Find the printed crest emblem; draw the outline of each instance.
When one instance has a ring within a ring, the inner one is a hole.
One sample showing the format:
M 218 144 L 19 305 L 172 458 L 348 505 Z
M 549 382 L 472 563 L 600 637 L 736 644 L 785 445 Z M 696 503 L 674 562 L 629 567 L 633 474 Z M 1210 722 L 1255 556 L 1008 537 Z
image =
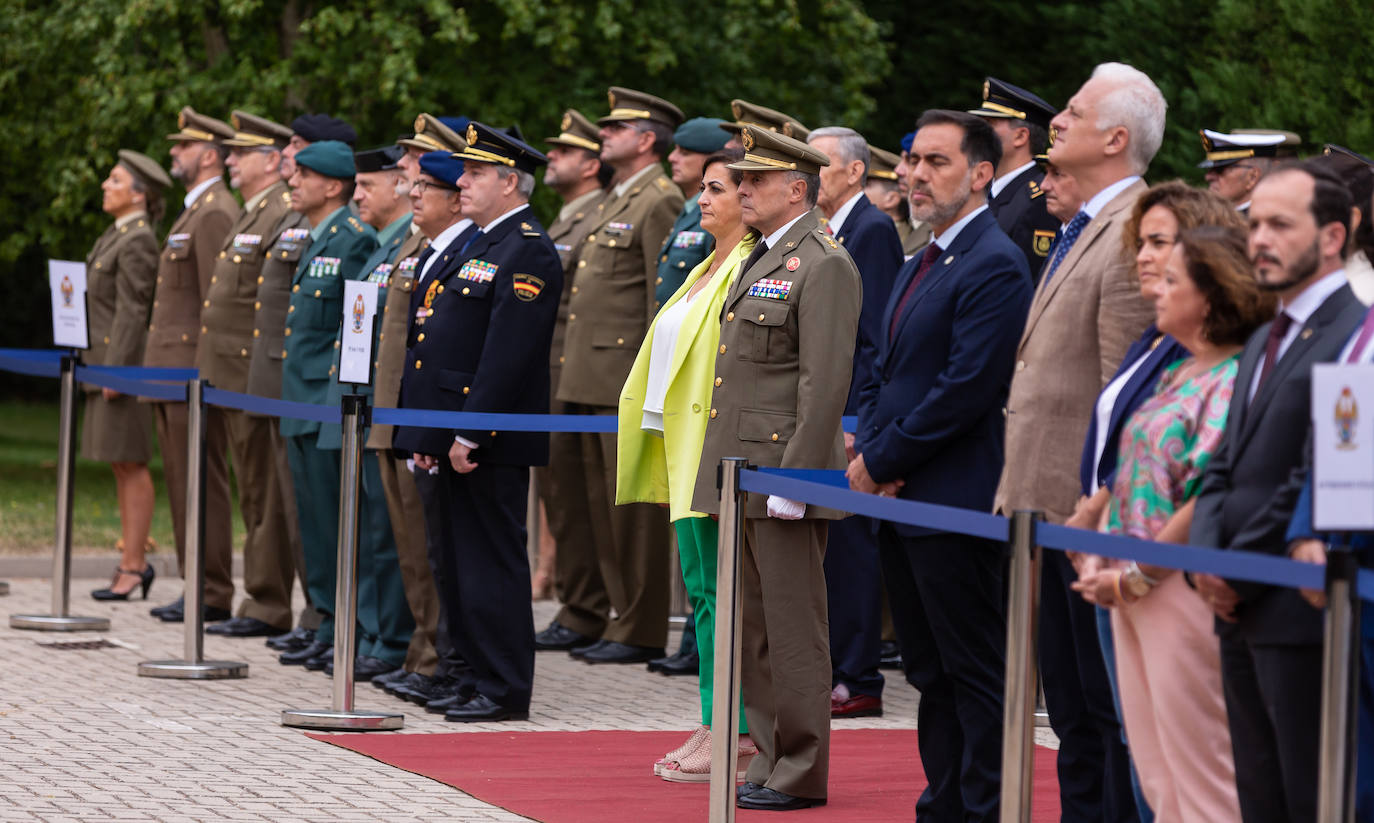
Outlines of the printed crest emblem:
M 528 274 L 515 274 L 512 279 L 513 283 L 513 290 L 516 298 L 524 302 L 531 302 L 539 296 L 545 284 L 542 279 Z
M 741 132 L 741 142 L 745 151 L 752 151 L 755 145 L 755 140 L 752 132 L 746 129 Z
M 475 145 L 477 142 L 477 133 L 475 127 L 476 126 L 469 122 L 465 137 L 469 145 Z
M 72 303 L 74 291 L 74 287 L 69 277 L 64 274 L 60 286 L 60 291 L 62 296 L 63 308 L 72 308 Z
M 365 313 L 365 305 L 361 294 L 355 295 L 355 300 L 352 308 L 353 328 L 353 333 L 361 333 L 363 330 L 363 320 Z
M 796 271 L 800 265 L 800 261 L 799 257 L 793 256 L 786 261 L 786 267 L 788 271 Z
M 1055 233 L 1053 231 L 1041 230 L 1035 230 L 1033 250 L 1039 256 L 1046 257 L 1052 247 Z
M 1350 386 L 1345 386 L 1342 391 L 1334 407 L 1334 416 L 1336 424 L 1338 440 L 1337 448 L 1343 450 L 1353 450 L 1359 447 L 1355 440 L 1355 431 L 1358 420 L 1358 407 Z
M 563 132 L 569 130 L 572 124 L 572 119 L 570 114 L 565 112 L 561 121 L 560 128 Z
M 235 111 L 231 116 L 231 124 L 235 130 L 242 130 L 241 116 Z
M 615 94 L 613 90 L 608 90 L 607 96 L 609 108 L 614 109 L 616 106 L 616 101 Z
M 424 114 L 417 115 L 414 125 L 414 130 L 417 135 L 423 133 L 426 124 Z

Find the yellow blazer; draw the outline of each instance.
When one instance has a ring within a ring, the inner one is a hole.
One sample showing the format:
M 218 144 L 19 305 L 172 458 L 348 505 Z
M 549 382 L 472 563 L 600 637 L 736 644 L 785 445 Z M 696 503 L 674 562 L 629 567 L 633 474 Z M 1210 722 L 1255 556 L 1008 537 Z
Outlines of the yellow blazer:
M 720 315 L 726 298 L 742 264 L 757 242 L 751 233 L 728 253 L 712 281 L 690 306 L 677 339 L 670 366 L 663 416 L 663 438 L 640 428 L 656 321 L 650 325 L 621 393 L 618 412 L 617 505 L 638 502 L 670 503 L 670 520 L 706 516 L 690 509 L 705 434 L 720 328 Z M 719 252 L 718 248 L 693 270 L 659 313 L 685 298 L 694 283 L 708 269 Z

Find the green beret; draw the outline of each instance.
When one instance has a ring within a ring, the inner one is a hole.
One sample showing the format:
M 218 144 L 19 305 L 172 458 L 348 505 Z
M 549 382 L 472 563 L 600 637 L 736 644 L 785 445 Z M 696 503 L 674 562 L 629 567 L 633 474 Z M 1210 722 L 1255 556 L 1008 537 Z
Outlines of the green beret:
M 708 154 L 720 150 L 730 138 L 729 134 L 720 128 L 726 121 L 716 118 L 698 117 L 686 121 L 675 131 L 673 138 L 676 145 L 685 150 L 699 153 Z
M 298 166 L 306 168 L 324 176 L 342 179 L 352 179 L 356 172 L 353 150 L 344 142 L 333 140 L 326 140 L 313 143 L 300 150 L 295 156 L 295 162 Z

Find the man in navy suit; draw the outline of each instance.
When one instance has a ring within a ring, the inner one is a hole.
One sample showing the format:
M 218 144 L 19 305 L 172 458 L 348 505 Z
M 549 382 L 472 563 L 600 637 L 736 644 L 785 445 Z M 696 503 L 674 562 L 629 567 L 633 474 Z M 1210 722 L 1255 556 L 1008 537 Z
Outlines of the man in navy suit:
M 408 353 L 402 389 L 403 405 L 453 411 L 547 413 L 549 398 L 549 353 L 562 284 L 562 266 L 554 245 L 528 206 L 535 170 L 547 158 L 517 138 L 479 123 L 469 124 L 462 177 L 442 183 L 460 187 L 462 213 L 480 228 L 447 266 L 426 276 L 420 287 L 426 322 Z M 527 719 L 534 671 L 534 628 L 528 603 L 530 571 L 524 544 L 529 467 L 548 462 L 548 434 L 408 427 L 397 430 L 394 446 L 414 453 L 416 473 L 433 481 L 433 492 L 425 501 L 426 529 L 437 551 L 435 574 L 452 644 L 469 668 L 461 674 L 457 704 L 447 710 L 446 719 L 463 723 Z
M 871 155 L 865 137 L 848 127 L 826 127 L 811 132 L 806 141 L 829 158 L 830 166 L 823 167 L 817 204 L 826 218 L 826 229 L 849 253 L 861 275 L 863 295 L 846 415 L 856 415 L 859 389 L 866 383 L 877 354 L 877 333 L 897 272 L 903 261 L 901 241 L 891 218 L 871 203 L 864 192 Z M 824 566 L 829 604 L 829 627 L 833 673 L 831 717 L 881 716 L 883 676 L 879 671 L 882 636 L 882 584 L 874 526 L 870 519 L 855 515 L 832 524 Z M 853 458 L 853 435 L 845 434 L 848 460 Z
M 1032 295 L 1025 256 L 999 227 L 986 205 L 987 191 L 1002 152 L 995 133 L 985 121 L 964 112 L 929 110 L 921 116 L 910 156 L 909 186 L 913 215 L 931 225 L 935 238 L 924 254 L 903 266 L 880 326 L 878 360 L 860 395 L 857 453 L 846 472 L 854 490 L 985 511 L 991 507 L 1003 462 L 1003 407 L 1011 379 L 1014 356 Z M 1003 711 L 1005 624 L 1002 545 L 996 542 L 882 522 L 878 530 L 881 559 L 908 681 L 921 691 L 919 749 L 929 784 L 916 804 L 917 820 L 989 821 L 998 819 Z

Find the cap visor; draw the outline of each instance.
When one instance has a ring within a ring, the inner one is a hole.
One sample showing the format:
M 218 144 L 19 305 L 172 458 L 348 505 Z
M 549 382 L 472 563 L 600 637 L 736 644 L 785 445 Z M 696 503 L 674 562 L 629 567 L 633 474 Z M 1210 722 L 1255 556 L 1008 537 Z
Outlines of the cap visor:
M 986 117 L 1004 119 L 1013 119 L 1012 115 L 1005 112 L 984 108 L 972 110 L 967 110 L 966 113 L 982 117 Z
M 788 169 L 757 162 L 746 158 L 733 163 L 727 164 L 727 168 L 735 170 L 746 171 L 787 171 Z
M 643 117 L 623 115 L 609 115 L 599 118 L 596 122 L 598 126 L 614 122 L 620 122 L 639 119 L 648 119 Z

